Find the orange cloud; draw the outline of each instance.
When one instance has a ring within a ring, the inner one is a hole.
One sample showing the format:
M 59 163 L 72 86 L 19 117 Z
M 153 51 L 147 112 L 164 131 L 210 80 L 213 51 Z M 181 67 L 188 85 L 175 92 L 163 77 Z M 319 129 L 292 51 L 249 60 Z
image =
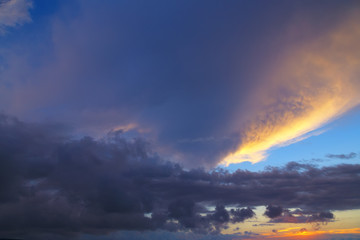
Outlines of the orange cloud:
M 337 229 L 318 231 L 309 231 L 306 229 L 298 227 L 294 227 L 296 228 L 288 228 L 279 230 L 275 232 L 261 234 L 263 235 L 258 239 L 280 239 L 278 238 L 285 239 L 322 239 L 322 236 L 330 235 L 347 234 L 360 234 L 360 228 L 344 229 Z
M 359 13 L 353 16 L 322 37 L 295 48 L 282 57 L 271 73 L 264 77 L 263 85 L 255 92 L 251 101 L 258 107 L 242 133 L 242 142 L 236 151 L 231 153 L 224 158 L 222 163 L 227 165 L 247 161 L 255 163 L 265 159 L 270 149 L 287 145 L 304 139 L 314 134 L 320 134 L 316 130 L 360 104 L 360 23 Z

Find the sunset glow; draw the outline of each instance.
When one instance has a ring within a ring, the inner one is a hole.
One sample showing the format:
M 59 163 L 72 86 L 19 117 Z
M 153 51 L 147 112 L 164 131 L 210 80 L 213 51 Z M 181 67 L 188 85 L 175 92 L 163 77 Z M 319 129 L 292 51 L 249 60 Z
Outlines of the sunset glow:
M 261 235 L 263 235 L 265 239 L 275 239 L 279 238 L 292 239 L 323 239 L 322 236 L 325 236 L 329 234 L 335 234 L 333 235 L 342 234 L 360 234 L 360 228 L 344 229 L 335 229 L 327 230 L 309 231 L 305 229 L 297 228 L 286 228 L 288 229 L 283 229 L 279 230 L 278 229 L 276 233 L 265 233 Z
M 274 69 L 273 73 L 265 76 L 266 80 L 255 95 L 257 99 L 252 101 L 260 101 L 259 106 L 262 106 L 259 112 L 255 115 L 254 119 L 247 124 L 243 133 L 242 142 L 237 151 L 226 156 L 223 161 L 226 165 L 248 161 L 252 163 L 256 163 L 265 159 L 270 149 L 295 143 L 320 132 L 316 130 L 345 113 L 360 103 L 360 81 L 358 73 L 360 66 L 360 52 L 357 44 L 360 40 L 360 29 L 357 18 L 351 18 L 330 33 L 315 42 L 311 42 L 298 48 L 289 50 L 289 52 Z

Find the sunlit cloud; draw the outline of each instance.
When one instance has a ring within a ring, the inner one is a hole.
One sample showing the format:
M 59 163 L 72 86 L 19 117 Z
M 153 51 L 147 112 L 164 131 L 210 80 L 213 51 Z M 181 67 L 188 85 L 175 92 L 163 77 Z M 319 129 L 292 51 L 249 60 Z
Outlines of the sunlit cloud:
M 151 132 L 151 129 L 149 128 L 144 128 L 140 127 L 137 123 L 127 123 L 129 124 L 122 125 L 118 125 L 114 127 L 109 131 L 112 132 L 117 132 L 119 131 L 124 133 L 132 131 L 135 131 L 139 133 L 144 134 Z
M 245 125 L 241 134 L 242 140 L 238 149 L 225 157 L 222 162 L 226 165 L 248 161 L 256 163 L 266 158 L 270 149 L 285 146 L 322 132 L 321 127 L 344 114 L 360 103 L 360 48 L 358 44 L 360 40 L 360 20 L 358 14 L 337 26 L 331 31 L 320 38 L 308 42 L 300 46 L 294 47 L 285 54 L 281 58 L 272 70 L 264 78 L 263 83 L 253 95 L 252 102 L 255 102 L 256 109 L 255 113 Z
M 137 126 L 138 125 L 134 123 L 130 123 L 126 125 L 120 125 L 113 128 L 112 131 L 121 131 L 125 132 L 135 129 Z

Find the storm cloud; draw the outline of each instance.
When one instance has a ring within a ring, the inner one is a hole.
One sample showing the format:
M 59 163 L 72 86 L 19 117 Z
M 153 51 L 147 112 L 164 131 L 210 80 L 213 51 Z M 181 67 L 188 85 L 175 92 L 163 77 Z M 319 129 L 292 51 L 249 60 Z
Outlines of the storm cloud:
M 73 236 L 80 233 L 103 233 L 121 230 L 149 230 L 162 229 L 172 231 L 182 230 L 203 233 L 217 233 L 231 223 L 242 222 L 255 216 L 251 207 L 268 205 L 267 215 L 275 219 L 283 213 L 282 208 L 300 208 L 313 214 L 302 213 L 314 221 L 330 220 L 334 217 L 328 210 L 360 209 L 360 194 L 357 190 L 360 182 L 360 165 L 344 164 L 330 167 L 318 168 L 309 165 L 292 162 L 281 168 L 271 168 L 261 172 L 253 172 L 240 170 L 230 173 L 222 169 L 216 169 L 209 172 L 201 169 L 185 169 L 180 165 L 163 160 L 152 150 L 150 144 L 139 138 L 125 138 L 122 131 L 113 132 L 104 138 L 98 140 L 88 137 L 77 139 L 64 134 L 64 126 L 48 124 L 29 124 L 1 114 L 0 121 L 0 231 L 2 236 L 9 236 L 22 230 L 28 233 L 57 233 Z

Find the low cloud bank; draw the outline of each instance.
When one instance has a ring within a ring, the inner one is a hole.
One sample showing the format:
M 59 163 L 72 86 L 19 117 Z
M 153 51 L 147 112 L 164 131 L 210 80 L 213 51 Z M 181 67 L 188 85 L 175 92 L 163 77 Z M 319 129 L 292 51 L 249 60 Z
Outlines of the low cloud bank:
M 234 174 L 219 168 L 209 172 L 201 169 L 185 169 L 177 164 L 165 161 L 151 151 L 149 144 L 141 139 L 127 139 L 122 137 L 121 132 L 113 132 L 103 139 L 95 140 L 89 137 L 74 139 L 63 134 L 64 128 L 58 125 L 28 124 L 1 114 L 0 124 L 0 236 L 12 236 L 22 231 L 28 234 L 47 233 L 55 233 L 69 237 L 84 233 L 99 234 L 122 230 L 150 230 L 161 229 L 173 231 L 181 230 L 202 233 L 218 233 L 232 223 L 242 222 L 255 216 L 253 206 L 268 206 L 265 214 L 275 222 L 286 222 L 285 217 L 294 216 L 299 222 L 308 221 L 330 221 L 335 217 L 328 211 L 360 208 L 360 193 L 357 189 L 360 184 L 360 164 L 345 164 L 329 167 L 317 168 L 310 165 L 292 162 L 281 168 L 270 168 L 261 172 L 237 170 Z M 298 208 L 300 212 L 289 212 L 288 208 Z

